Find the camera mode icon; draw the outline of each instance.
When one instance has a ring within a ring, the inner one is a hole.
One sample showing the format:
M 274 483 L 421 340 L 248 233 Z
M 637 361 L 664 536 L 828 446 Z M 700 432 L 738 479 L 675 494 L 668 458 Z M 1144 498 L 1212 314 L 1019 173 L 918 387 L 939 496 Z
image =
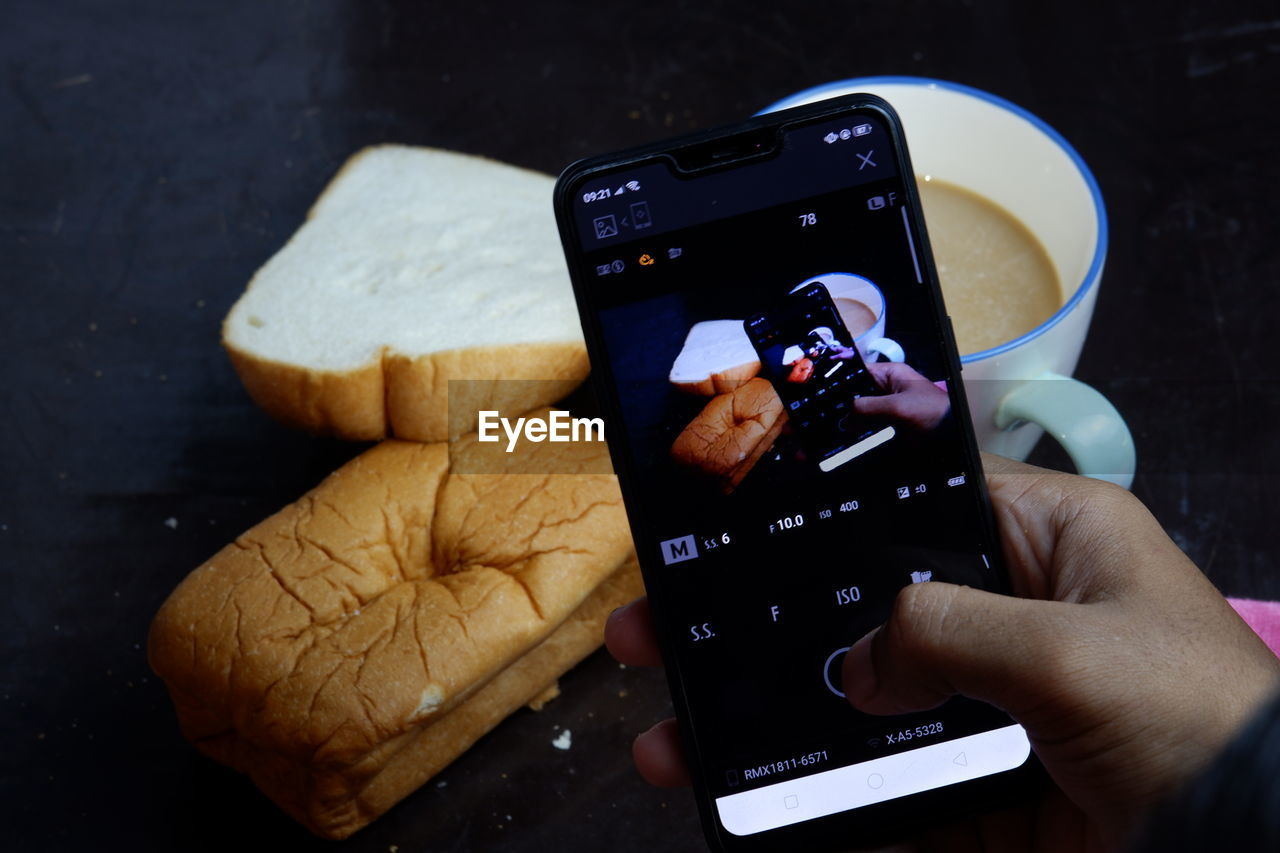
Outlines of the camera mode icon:
M 682 537 L 666 540 L 659 543 L 659 544 L 665 566 L 697 558 L 699 556 L 695 539 L 693 535 L 687 535 Z

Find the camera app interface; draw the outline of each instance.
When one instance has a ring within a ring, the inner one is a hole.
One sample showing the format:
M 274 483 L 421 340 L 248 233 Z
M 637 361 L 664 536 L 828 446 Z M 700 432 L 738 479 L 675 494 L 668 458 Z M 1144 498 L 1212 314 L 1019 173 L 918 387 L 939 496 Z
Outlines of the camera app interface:
M 776 157 L 690 178 L 661 158 L 589 177 L 575 185 L 572 208 L 584 265 L 586 322 L 597 332 L 592 369 L 605 372 L 621 415 L 606 426 L 618 462 L 656 616 L 676 641 L 673 647 L 704 774 L 725 831 L 745 836 L 1010 770 L 1025 763 L 1030 749 L 1022 729 L 988 706 L 957 698 L 929 712 L 894 718 L 864 716 L 851 708 L 841 690 L 840 665 L 847 647 L 886 618 L 900 588 L 939 580 L 996 589 L 998 544 L 989 540 L 974 470 L 970 470 L 945 341 L 889 135 L 875 113 L 866 118 L 788 128 Z

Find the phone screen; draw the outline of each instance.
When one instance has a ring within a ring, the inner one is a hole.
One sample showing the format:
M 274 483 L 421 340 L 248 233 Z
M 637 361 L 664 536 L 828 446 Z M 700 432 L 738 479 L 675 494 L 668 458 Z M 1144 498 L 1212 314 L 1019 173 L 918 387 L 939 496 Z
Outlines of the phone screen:
M 941 580 L 1000 591 L 1005 583 L 948 328 L 896 134 L 886 114 L 873 107 L 783 126 L 773 157 L 689 175 L 660 152 L 562 178 L 560 213 L 599 391 L 611 416 L 607 428 L 704 811 L 716 822 L 716 833 L 743 840 L 839 815 L 886 815 L 894 801 L 933 804 L 938 791 L 1024 766 L 1030 747 L 1023 730 L 996 709 L 958 697 L 931 711 L 887 719 L 853 711 L 841 692 L 840 662 L 850 644 L 886 619 L 897 592 L 906 585 Z

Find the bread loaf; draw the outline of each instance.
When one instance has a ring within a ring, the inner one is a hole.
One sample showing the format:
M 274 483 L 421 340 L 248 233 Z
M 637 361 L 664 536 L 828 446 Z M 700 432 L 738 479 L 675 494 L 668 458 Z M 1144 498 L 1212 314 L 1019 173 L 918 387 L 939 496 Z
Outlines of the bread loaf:
M 772 444 L 786 423 L 783 405 L 772 385 L 765 379 L 753 378 L 731 392 L 714 397 L 677 437 L 671 449 L 672 459 L 717 481 L 722 492 L 729 493 L 735 488 Z
M 561 399 L 585 378 L 589 366 L 551 207 L 553 178 L 477 157 L 431 149 L 386 145 L 366 149 L 353 156 L 336 175 L 287 244 L 259 270 L 223 322 L 223 345 L 251 397 L 277 420 L 315 432 L 362 440 L 393 436 L 437 442 L 474 428 L 474 424 L 447 425 L 449 380 L 543 380 L 500 386 L 516 398 L 489 400 L 493 407 L 515 415 Z
M 602 623 L 611 609 L 639 595 L 640 583 L 616 480 L 612 475 L 573 473 L 598 464 L 604 445 L 579 443 L 534 445 L 536 452 L 558 456 L 558 474 L 453 473 L 447 445 L 392 441 L 382 443 L 342 467 L 307 495 L 251 529 L 190 574 L 164 604 L 153 622 L 149 642 L 150 663 L 169 688 L 184 734 L 203 752 L 248 774 L 268 796 L 318 835 L 340 839 L 359 829 L 429 778 L 519 705 L 545 698 L 558 676 L 600 644 Z
M 684 344 L 669 373 L 669 381 L 682 391 L 708 396 L 731 392 L 758 374 L 760 362 L 740 320 L 715 320 L 699 322 L 690 329 Z

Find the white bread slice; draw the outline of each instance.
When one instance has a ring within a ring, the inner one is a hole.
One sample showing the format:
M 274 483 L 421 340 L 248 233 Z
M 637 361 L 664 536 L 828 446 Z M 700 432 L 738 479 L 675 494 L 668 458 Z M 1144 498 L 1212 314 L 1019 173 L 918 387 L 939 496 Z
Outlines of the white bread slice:
M 546 382 L 509 383 L 518 400 L 491 399 L 494 408 L 523 412 L 562 398 L 585 378 L 589 366 L 552 211 L 553 178 L 481 158 L 439 150 L 388 145 L 363 149 L 347 161 L 311 209 L 306 222 L 256 274 L 223 323 L 222 341 L 248 392 L 268 413 L 288 424 L 345 438 L 365 440 L 392 436 L 434 442 L 473 427 L 469 422 L 447 424 L 448 380 L 530 379 Z
M 678 388 L 689 393 L 709 396 L 731 392 L 754 377 L 760 369 L 759 358 L 746 334 L 741 320 L 716 320 L 696 323 L 690 330 L 684 344 L 671 369 L 668 379 Z

